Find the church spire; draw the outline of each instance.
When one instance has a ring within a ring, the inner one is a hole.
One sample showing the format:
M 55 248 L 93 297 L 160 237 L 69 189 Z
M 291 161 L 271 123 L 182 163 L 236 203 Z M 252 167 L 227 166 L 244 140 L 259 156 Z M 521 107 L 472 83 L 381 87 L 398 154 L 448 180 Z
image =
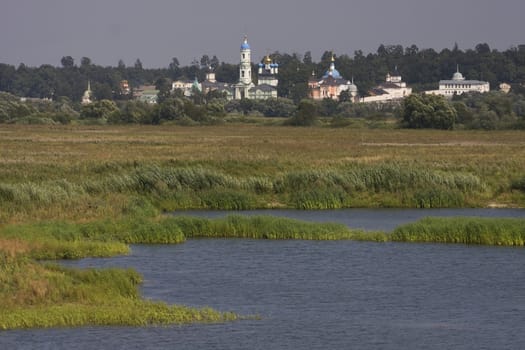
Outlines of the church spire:
M 249 85 L 252 84 L 251 67 L 251 49 L 247 39 L 246 34 L 241 45 L 240 54 L 239 78 L 239 82 L 245 85 Z
M 90 86 L 90 80 L 88 80 L 87 90 L 83 93 L 81 104 L 84 105 L 90 104 L 92 102 L 91 100 L 92 92 Z

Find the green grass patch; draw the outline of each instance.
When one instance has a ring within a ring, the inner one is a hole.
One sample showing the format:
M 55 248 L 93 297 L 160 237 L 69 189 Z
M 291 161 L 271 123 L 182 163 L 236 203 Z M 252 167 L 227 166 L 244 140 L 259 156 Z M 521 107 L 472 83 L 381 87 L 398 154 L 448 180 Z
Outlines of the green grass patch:
M 130 250 L 127 244 L 141 243 L 162 244 L 173 244 L 185 242 L 185 237 L 179 227 L 166 220 L 143 217 L 130 218 L 115 220 L 102 220 L 84 223 L 74 223 L 63 221 L 44 222 L 29 224 L 9 225 L 0 230 L 0 237 L 7 239 L 15 239 L 26 242 L 28 246 L 28 257 L 39 259 L 73 259 L 85 257 L 104 257 L 125 254 Z
M 46 328 L 65 327 L 96 326 L 151 326 L 198 323 L 218 323 L 235 321 L 241 318 L 232 312 L 219 312 L 211 308 L 192 308 L 175 305 L 167 305 L 163 303 L 146 302 L 142 301 L 118 305 L 85 305 L 73 303 L 72 304 L 15 308 L 7 310 L 0 310 L 0 329 Z
M 230 215 L 224 218 L 212 219 L 184 216 L 167 219 L 177 225 L 188 239 L 193 238 L 240 238 L 263 239 L 290 239 L 313 240 L 349 240 L 353 239 L 362 240 L 366 237 L 374 241 L 386 241 L 386 235 L 379 233 L 371 233 L 361 230 L 351 229 L 342 224 L 332 223 L 318 223 L 308 222 L 287 218 L 268 216 L 252 216 Z
M 525 219 L 503 218 L 479 218 L 463 217 L 445 218 L 429 217 L 414 223 L 403 225 L 395 229 L 391 236 L 391 241 L 410 242 L 456 243 L 467 244 L 490 245 L 503 246 L 523 246 L 525 243 Z
M 95 325 L 114 326 L 118 325 L 137 326 L 221 322 L 236 320 L 238 316 L 232 313 L 222 313 L 209 308 L 199 309 L 142 300 L 137 289 L 142 277 L 132 270 L 112 269 L 89 269 L 83 270 L 66 268 L 50 264 L 42 265 L 21 259 L 6 266 L 0 266 L 0 279 L 2 286 L 0 293 L 3 302 L 0 308 L 0 329 L 64 327 Z

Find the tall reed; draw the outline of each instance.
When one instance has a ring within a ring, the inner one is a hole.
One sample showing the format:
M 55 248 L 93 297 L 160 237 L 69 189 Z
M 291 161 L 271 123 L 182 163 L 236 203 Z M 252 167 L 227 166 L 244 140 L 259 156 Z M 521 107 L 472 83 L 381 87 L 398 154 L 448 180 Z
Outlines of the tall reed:
M 466 244 L 496 245 L 517 246 L 523 246 L 525 243 L 525 219 L 505 218 L 485 218 L 463 217 L 445 218 L 429 217 L 416 222 L 400 226 L 393 231 L 391 237 L 392 241 L 411 242 L 459 243 Z
M 187 238 L 241 238 L 264 239 L 290 239 L 313 240 L 348 240 L 355 239 L 362 240 L 368 236 L 370 240 L 381 241 L 385 241 L 387 236 L 377 233 L 370 233 L 359 230 L 350 229 L 344 225 L 333 223 L 315 223 L 280 217 L 264 216 L 252 216 L 230 215 L 224 218 L 212 219 L 184 216 L 173 217 L 168 220 L 179 227 Z

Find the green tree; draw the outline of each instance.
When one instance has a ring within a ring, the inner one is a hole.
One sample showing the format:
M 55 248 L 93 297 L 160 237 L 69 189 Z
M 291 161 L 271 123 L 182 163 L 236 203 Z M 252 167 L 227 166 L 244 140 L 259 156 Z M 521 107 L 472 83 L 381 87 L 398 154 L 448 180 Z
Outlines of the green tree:
M 314 102 L 310 100 L 304 99 L 299 103 L 297 111 L 295 115 L 287 120 L 286 125 L 297 126 L 313 126 L 318 123 L 317 116 L 318 111 L 317 110 L 317 106 Z
M 74 67 L 74 59 L 70 56 L 63 56 L 61 60 L 61 64 L 63 68 L 70 68 Z
M 170 97 L 171 89 L 171 85 L 169 80 L 163 77 L 161 77 L 155 82 L 155 86 L 158 91 L 159 91 L 157 95 L 157 103 L 161 103 L 165 101 L 166 99 Z
M 120 122 L 125 123 L 129 123 L 152 124 L 152 109 L 151 105 L 145 102 L 137 101 L 129 101 L 125 103 L 121 109 L 120 117 Z
M 220 64 L 220 62 L 217 56 L 215 55 L 211 58 L 210 63 L 210 65 L 213 70 L 217 69 L 217 68 Z
M 185 111 L 185 100 L 178 98 L 169 98 L 164 101 L 156 106 L 156 109 L 153 114 L 152 123 L 159 124 L 163 121 L 175 120 L 186 116 Z
M 422 94 L 413 94 L 404 99 L 402 106 L 402 126 L 409 128 L 423 128 L 446 129 L 453 129 L 457 115 L 456 111 L 444 97 L 438 95 Z
M 337 114 L 338 104 L 338 102 L 330 98 L 324 98 L 321 102 L 318 108 L 319 112 L 322 116 L 333 116 Z
M 269 98 L 269 99 L 258 101 L 256 106 L 257 110 L 267 117 L 289 117 L 293 115 L 296 111 L 296 107 L 292 100 L 284 98 Z
M 103 99 L 105 100 L 96 101 L 90 104 L 82 106 L 80 114 L 80 119 L 92 120 L 96 120 L 103 123 L 108 122 L 112 122 L 120 120 L 120 111 L 115 102 L 109 100 Z
M 211 62 L 209 56 L 205 54 L 205 55 L 202 56 L 200 60 L 200 65 L 201 69 L 205 69 L 209 67 Z
M 92 63 L 90 58 L 86 57 L 82 57 L 81 60 L 81 68 L 86 68 L 90 66 L 91 66 Z

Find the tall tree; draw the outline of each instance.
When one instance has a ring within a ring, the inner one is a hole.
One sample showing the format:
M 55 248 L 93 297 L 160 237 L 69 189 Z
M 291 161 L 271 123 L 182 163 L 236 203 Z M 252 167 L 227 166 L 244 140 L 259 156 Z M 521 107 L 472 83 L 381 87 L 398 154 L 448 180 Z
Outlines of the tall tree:
M 202 56 L 200 60 L 200 65 L 201 69 L 205 69 L 210 66 L 210 60 L 209 56 L 205 54 L 205 55 Z
M 138 58 L 137 58 L 134 64 L 134 68 L 138 70 L 143 70 L 143 66 L 141 60 Z
M 171 62 L 170 63 L 168 67 L 171 70 L 176 70 L 178 69 L 180 65 L 179 60 L 175 57 L 173 57 Z
M 81 63 L 80 63 L 82 68 L 86 68 L 90 66 L 91 64 L 92 63 L 90 58 L 86 57 L 82 57 L 81 59 Z
M 454 127 L 457 116 L 457 112 L 443 96 L 426 94 L 413 94 L 404 99 L 402 106 L 402 118 L 404 127 L 415 128 L 453 129 Z
M 217 68 L 220 64 L 220 62 L 216 55 L 215 55 L 211 58 L 210 63 L 210 65 L 214 70 L 217 69 Z
M 69 68 L 74 67 L 74 59 L 70 56 L 63 56 L 61 60 L 61 64 L 63 68 Z

